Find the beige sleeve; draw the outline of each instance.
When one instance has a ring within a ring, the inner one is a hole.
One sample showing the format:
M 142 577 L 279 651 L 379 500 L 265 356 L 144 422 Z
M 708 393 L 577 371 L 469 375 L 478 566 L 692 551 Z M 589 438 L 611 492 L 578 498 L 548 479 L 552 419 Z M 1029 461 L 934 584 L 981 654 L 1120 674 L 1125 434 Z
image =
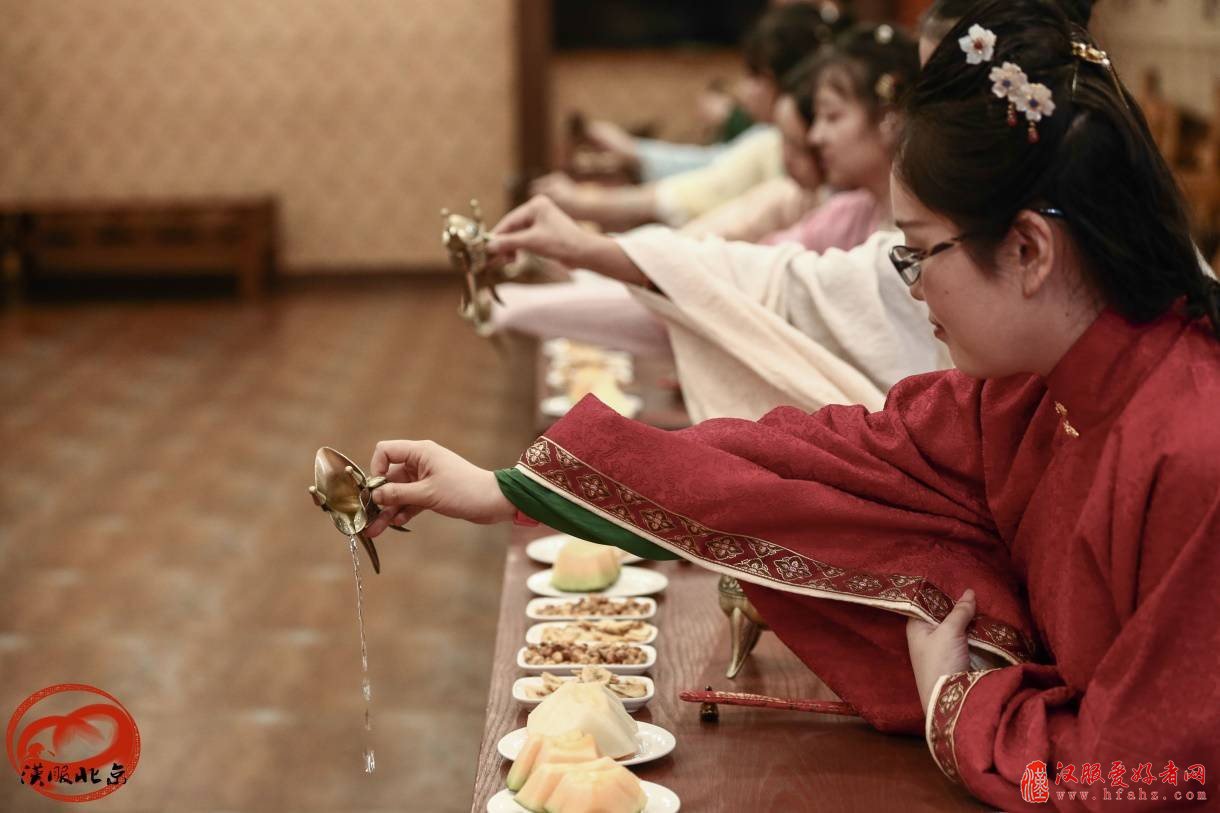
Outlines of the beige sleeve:
M 824 199 L 821 191 L 806 191 L 789 177 L 783 176 L 762 183 L 747 192 L 692 220 L 680 229 L 680 233 L 693 237 L 716 236 L 724 239 L 757 242 L 768 235 L 791 226 L 815 208 Z
M 666 178 L 656 183 L 655 188 L 658 214 L 662 221 L 673 226 L 680 226 L 746 192 L 761 183 L 782 176 L 782 138 L 773 127 L 741 140 L 706 167 Z

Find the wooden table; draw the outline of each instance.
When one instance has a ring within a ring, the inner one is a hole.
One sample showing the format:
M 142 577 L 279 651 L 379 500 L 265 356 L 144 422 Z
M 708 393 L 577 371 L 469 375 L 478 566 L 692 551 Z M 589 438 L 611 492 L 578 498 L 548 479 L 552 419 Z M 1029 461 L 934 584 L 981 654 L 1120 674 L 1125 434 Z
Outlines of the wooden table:
M 623 388 L 624 392 L 638 396 L 642 401 L 641 411 L 634 418 L 643 423 L 663 429 L 679 429 L 689 426 L 691 422 L 683 404 L 682 397 L 677 385 L 677 373 L 673 360 L 665 357 L 638 357 L 633 357 L 634 381 Z M 560 393 L 546 383 L 549 362 L 539 342 L 535 352 L 535 424 L 540 435 L 559 419 L 541 411 L 543 399 Z
M 717 606 L 716 575 L 682 561 L 645 564 L 669 576 L 669 586 L 658 598 L 658 662 L 651 672 L 656 684 L 656 697 L 633 716 L 661 726 L 675 734 L 678 746 L 669 757 L 633 768 L 642 779 L 665 785 L 680 795 L 683 811 L 783 811 L 814 810 L 857 811 L 938 811 L 987 809 L 941 775 L 921 738 L 884 736 L 857 719 L 805 713 L 721 706 L 719 723 L 700 723 L 698 705 L 678 700 L 679 690 L 713 688 L 798 697 L 834 698 L 834 694 L 770 633 L 765 633 L 747 664 L 733 682 L 723 676 L 729 660 L 728 622 Z M 516 652 L 523 644 L 528 621 L 523 610 L 531 596 L 524 583 L 529 575 L 542 567 L 524 556 L 525 543 L 552 530 L 515 528 L 507 558 L 491 684 L 471 812 L 484 812 L 489 798 L 503 788 L 508 766 L 495 749 L 503 734 L 525 725 L 527 712 L 511 698 L 511 684 L 522 674 L 516 666 Z

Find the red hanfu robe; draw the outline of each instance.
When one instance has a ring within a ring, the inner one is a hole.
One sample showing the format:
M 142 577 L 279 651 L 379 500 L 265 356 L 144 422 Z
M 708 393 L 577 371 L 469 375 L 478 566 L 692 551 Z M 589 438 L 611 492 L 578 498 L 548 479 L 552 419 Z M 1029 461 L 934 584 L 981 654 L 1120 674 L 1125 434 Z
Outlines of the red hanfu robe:
M 1049 802 L 1068 809 L 1082 805 L 1055 792 L 1091 792 L 1087 807 L 1109 808 L 1102 792 L 1212 792 L 1205 770 L 1220 771 L 1220 495 L 1220 346 L 1205 323 L 1171 312 L 1151 324 L 1135 325 L 1105 311 L 1046 378 L 1022 376 L 980 382 L 954 370 L 913 377 L 895 385 L 882 412 L 832 405 L 812 414 L 781 407 L 757 422 L 720 418 L 677 432 L 660 431 L 622 418 L 592 398 L 584 401 L 525 452 L 514 474 L 651 543 L 738 579 L 769 625 L 802 660 L 878 729 L 924 733 L 939 767 L 982 799 L 1005 809 L 1022 809 L 1022 778 L 1038 759 L 1050 768 Z M 973 649 L 989 655 L 996 668 L 942 677 L 926 717 L 919 705 L 905 638 L 906 616 L 940 621 L 967 587 L 978 593 L 978 614 L 968 633 Z M 1183 784 L 1168 785 L 1170 760 Z

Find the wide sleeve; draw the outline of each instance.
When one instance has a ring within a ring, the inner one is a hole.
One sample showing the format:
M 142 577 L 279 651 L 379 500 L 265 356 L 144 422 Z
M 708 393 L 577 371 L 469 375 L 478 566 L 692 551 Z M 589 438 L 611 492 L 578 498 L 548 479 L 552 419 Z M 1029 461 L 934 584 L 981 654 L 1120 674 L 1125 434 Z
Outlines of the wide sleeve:
M 780 134 L 772 126 L 736 142 L 705 167 L 664 178 L 655 184 L 658 213 L 662 221 L 670 225 L 679 226 L 729 201 L 759 184 L 782 175 L 782 142 Z
M 900 238 L 899 232 L 880 232 L 850 251 L 807 252 L 797 245 L 761 246 L 709 238 L 697 241 L 653 226 L 617 238 L 624 251 L 664 295 L 632 287 L 630 293 L 665 323 L 680 371 L 684 395 L 694 418 L 732 416 L 756 419 L 777 404 L 791 404 L 812 411 L 828 404 L 860 403 L 877 410 L 883 405 L 885 392 L 901 378 L 949 366 L 944 348 L 933 336 L 925 305 L 911 296 L 888 260 L 888 251 Z
M 646 138 L 635 138 L 635 146 L 640 168 L 641 180 L 645 183 L 654 182 L 670 176 L 702 168 L 726 151 L 731 145 L 722 143 L 706 145 L 671 142 Z
M 1041 797 L 1058 809 L 1111 810 L 1114 797 L 1144 801 L 1143 809 L 1159 809 L 1176 804 L 1199 805 L 1201 791 L 1215 799 L 1216 781 L 1205 786 L 1206 772 L 1220 767 L 1220 626 L 1220 595 L 1214 583 L 1220 564 L 1220 501 L 1204 472 L 1215 469 L 1215 462 L 1201 462 L 1160 483 L 1136 532 L 1142 536 L 1135 601 L 1128 602 L 1123 584 L 1113 585 L 1114 605 L 1126 615 L 1114 639 L 1082 638 L 1082 646 L 1106 646 L 1087 684 L 1073 687 L 1054 666 L 1026 665 L 947 675 L 935 687 L 926 722 L 928 745 L 942 770 L 981 799 L 1004 809 L 1036 809 Z M 1087 637 L 1091 619 L 1079 617 L 1081 634 Z
M 981 458 L 980 383 L 952 372 L 915 377 L 896 386 L 884 411 L 870 412 L 861 407 L 829 407 L 813 414 L 782 407 L 757 422 L 718 418 L 678 432 L 666 432 L 622 418 L 592 398 L 586 398 L 523 454 L 517 469 L 537 484 L 653 544 L 714 571 L 738 578 L 770 626 L 812 669 L 877 727 L 889 730 L 920 731 L 923 723 L 905 644 L 905 619 L 914 616 L 938 623 L 967 586 L 980 595 L 980 614 L 969 632 L 974 646 L 1014 663 L 1030 658 L 1033 647 L 1025 608 L 987 507 Z
M 716 236 L 727 240 L 758 241 L 779 230 L 790 227 L 819 205 L 821 198 L 819 192 L 803 190 L 793 179 L 785 176 L 768 181 L 687 223 L 680 230 L 682 234 L 692 237 Z
M 525 515 L 563 533 L 600 544 L 612 545 L 643 558 L 655 561 L 674 560 L 680 557 L 597 515 L 579 505 L 539 485 L 514 468 L 495 471 L 496 479 L 503 495 Z

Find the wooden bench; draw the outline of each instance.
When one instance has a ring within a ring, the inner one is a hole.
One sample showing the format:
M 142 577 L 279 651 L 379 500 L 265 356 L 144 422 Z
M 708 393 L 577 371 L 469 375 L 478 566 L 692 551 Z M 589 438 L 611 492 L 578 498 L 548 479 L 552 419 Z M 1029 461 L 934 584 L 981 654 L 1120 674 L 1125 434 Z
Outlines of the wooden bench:
M 95 200 L 16 203 L 0 207 L 0 231 L 9 252 L 16 255 L 25 283 L 44 278 L 94 276 L 234 276 L 241 296 L 255 299 L 263 294 L 276 265 L 276 201 L 268 196 L 259 198 L 154 200 Z

